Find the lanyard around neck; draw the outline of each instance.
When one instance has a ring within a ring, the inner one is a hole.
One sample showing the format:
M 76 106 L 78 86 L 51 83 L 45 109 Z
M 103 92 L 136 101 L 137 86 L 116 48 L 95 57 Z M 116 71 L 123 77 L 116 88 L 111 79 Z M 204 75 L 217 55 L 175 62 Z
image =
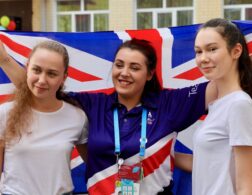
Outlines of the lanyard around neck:
M 141 129 L 140 149 L 139 154 L 140 157 L 144 157 L 145 153 L 145 148 L 147 141 L 146 135 L 147 123 L 147 111 L 144 107 L 142 111 Z M 115 148 L 115 154 L 118 155 L 119 155 L 121 151 L 120 146 L 120 140 L 119 123 L 118 110 L 116 107 L 114 110 L 114 130 Z

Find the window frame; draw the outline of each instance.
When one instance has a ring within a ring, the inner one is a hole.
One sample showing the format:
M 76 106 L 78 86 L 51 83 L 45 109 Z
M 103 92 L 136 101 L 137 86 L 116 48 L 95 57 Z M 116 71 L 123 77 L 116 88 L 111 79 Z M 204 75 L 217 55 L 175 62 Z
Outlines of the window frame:
M 191 6 L 177 7 L 166 7 L 166 0 L 163 0 L 163 7 L 161 8 L 137 8 L 137 0 L 135 0 L 135 10 L 136 8 L 135 15 L 135 28 L 138 29 L 138 25 L 137 22 L 138 18 L 137 17 L 138 13 L 152 12 L 152 22 L 153 20 L 152 28 L 161 28 L 157 26 L 158 24 L 158 14 L 163 13 L 171 13 L 172 21 L 171 19 L 172 23 L 171 26 L 177 26 L 177 15 L 178 11 L 192 11 L 192 25 L 194 22 L 194 13 L 195 15 L 194 9 L 194 5 Z M 193 3 L 194 4 L 194 0 Z
M 238 20 L 246 20 L 245 17 L 246 14 L 245 13 L 246 8 L 251 8 L 252 10 L 252 4 L 237 4 L 233 5 L 224 5 L 223 8 L 223 18 L 225 15 L 224 16 L 225 10 L 230 9 L 240 9 L 240 14 L 241 12 L 240 17 L 242 17 Z M 223 2 L 224 4 L 224 1 Z
M 76 29 L 76 23 L 75 16 L 78 15 L 90 15 L 90 31 L 87 32 L 94 32 L 94 26 L 95 28 L 94 20 L 95 14 L 107 14 L 108 16 L 108 21 L 109 19 L 109 14 L 110 12 L 108 7 L 108 10 L 84 10 L 84 0 L 80 0 L 80 10 L 76 11 L 57 11 L 57 3 L 58 1 L 56 0 L 55 3 L 54 8 L 56 16 L 55 18 L 55 22 L 53 26 L 54 26 L 54 30 L 58 32 L 58 21 L 57 17 L 61 15 L 70 15 L 71 19 L 71 32 L 77 32 Z M 108 24 L 107 31 L 109 28 L 109 21 Z M 70 1 L 72 0 L 67 0 Z

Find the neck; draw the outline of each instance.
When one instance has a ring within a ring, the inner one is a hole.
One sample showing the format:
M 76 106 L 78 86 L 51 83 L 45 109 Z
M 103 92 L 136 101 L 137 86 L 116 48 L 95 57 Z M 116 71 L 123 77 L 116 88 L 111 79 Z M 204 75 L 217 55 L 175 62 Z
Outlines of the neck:
M 237 75 L 234 77 L 230 76 L 220 80 L 216 80 L 216 83 L 218 91 L 218 98 L 220 98 L 226 95 L 235 91 L 242 90 L 242 89 L 239 82 L 239 75 Z
M 132 97 L 128 98 L 130 97 L 125 97 L 118 95 L 118 99 L 119 103 L 123 104 L 127 109 L 128 111 L 135 107 L 136 106 L 140 103 L 140 97 Z
M 43 112 L 52 112 L 56 111 L 62 107 L 63 101 L 57 99 L 53 100 L 44 100 L 33 98 L 32 103 L 32 108 L 34 108 L 36 110 Z

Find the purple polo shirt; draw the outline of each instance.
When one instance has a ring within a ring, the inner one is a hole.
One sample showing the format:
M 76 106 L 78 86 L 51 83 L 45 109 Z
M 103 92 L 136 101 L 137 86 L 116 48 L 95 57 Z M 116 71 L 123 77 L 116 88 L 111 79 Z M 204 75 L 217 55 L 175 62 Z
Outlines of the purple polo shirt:
M 207 83 L 203 83 L 195 86 L 180 89 L 168 90 L 167 89 L 163 90 L 158 93 L 150 93 L 141 98 L 141 105 L 137 106 L 129 111 L 127 111 L 126 107 L 118 102 L 117 93 L 113 93 L 109 95 L 101 93 L 69 93 L 69 95 L 78 101 L 87 115 L 89 122 L 88 153 L 87 170 L 87 179 L 91 178 L 95 173 L 99 172 L 116 163 L 116 158 L 114 152 L 114 131 L 113 112 L 114 108 L 118 108 L 119 114 L 119 124 L 121 144 L 121 157 L 125 159 L 139 153 L 139 143 L 141 128 L 141 121 L 142 107 L 146 107 L 148 112 L 147 127 L 147 137 L 148 141 L 145 148 L 149 147 L 165 136 L 166 136 L 175 131 L 177 132 L 181 131 L 191 125 L 205 113 L 205 91 Z

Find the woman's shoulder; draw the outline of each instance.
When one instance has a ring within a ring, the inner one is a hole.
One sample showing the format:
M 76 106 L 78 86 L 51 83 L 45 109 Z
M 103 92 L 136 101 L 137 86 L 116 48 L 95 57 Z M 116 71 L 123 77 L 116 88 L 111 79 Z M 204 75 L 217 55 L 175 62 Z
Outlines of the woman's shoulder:
M 246 110 L 250 110 L 251 115 L 252 113 L 252 100 L 250 96 L 245 92 L 241 90 L 242 91 L 237 91 L 232 93 L 228 95 L 226 99 L 223 100 L 226 100 L 221 102 L 224 104 L 224 102 L 230 106 L 230 112 L 235 112 L 237 114 L 239 112 L 244 112 Z
M 85 91 L 81 92 L 67 92 L 67 95 L 70 96 L 81 96 L 79 97 L 84 96 L 106 96 L 107 94 L 108 93 L 100 92 L 88 92 Z
M 74 99 L 78 100 L 78 102 L 87 101 L 98 99 L 105 99 L 110 96 L 108 95 L 110 94 L 108 94 L 101 92 L 71 92 L 67 93 L 67 95 Z
M 0 118 L 5 118 L 6 117 L 13 106 L 13 101 L 9 101 L 11 102 L 7 102 L 0 104 Z
M 252 100 L 249 94 L 242 90 L 238 90 L 238 91 L 233 92 L 229 94 L 226 96 L 228 100 L 232 102 L 232 104 L 238 104 L 244 102 L 249 103 L 247 104 L 252 104 Z M 225 98 L 224 96 L 223 100 Z
M 70 103 L 64 101 L 63 107 L 62 110 L 63 112 L 68 114 L 72 116 L 73 117 L 80 116 L 82 118 L 87 118 L 86 114 L 82 108 L 81 110 L 81 108 Z

